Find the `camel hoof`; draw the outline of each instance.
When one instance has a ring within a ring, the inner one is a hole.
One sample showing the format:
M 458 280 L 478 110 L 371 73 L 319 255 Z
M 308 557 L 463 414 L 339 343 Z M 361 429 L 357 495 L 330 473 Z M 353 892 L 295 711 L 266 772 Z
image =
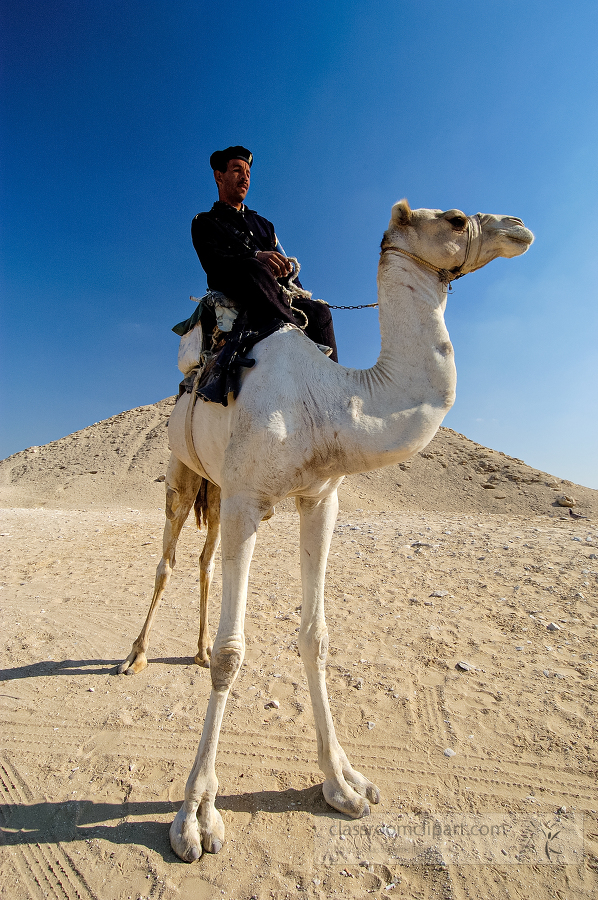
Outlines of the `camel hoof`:
M 118 674 L 134 675 L 139 673 L 147 667 L 148 663 L 145 653 L 139 653 L 133 656 L 133 652 L 129 657 L 118 666 L 117 671 Z
M 366 792 L 366 796 L 368 800 L 374 804 L 379 804 L 381 797 L 379 789 L 374 784 L 370 784 Z
M 204 657 L 197 654 L 194 658 L 194 662 L 199 666 L 204 667 L 210 669 L 210 660 L 209 656 Z
M 370 815 L 370 807 L 365 797 L 361 796 L 349 785 L 342 779 L 335 779 L 326 780 L 323 785 L 323 791 L 324 797 L 328 805 L 351 818 L 361 818 Z
M 380 802 L 380 792 L 377 786 L 371 782 L 360 773 L 347 764 L 343 769 L 343 777 L 348 785 L 359 795 L 370 801 L 370 803 L 377 804 Z
M 184 807 L 182 807 L 177 814 L 170 828 L 169 835 L 172 849 L 177 856 L 185 862 L 191 863 L 197 861 L 202 854 L 202 849 L 199 831 L 197 821 L 194 814 L 187 818 L 185 814 Z
M 224 840 L 224 825 L 220 813 L 207 801 L 202 801 L 207 804 L 205 808 L 199 810 L 201 822 L 199 821 L 195 812 L 186 814 L 184 804 L 177 814 L 170 828 L 170 842 L 174 853 L 185 862 L 195 862 L 201 855 L 204 850 L 211 853 L 218 853 L 222 848 Z

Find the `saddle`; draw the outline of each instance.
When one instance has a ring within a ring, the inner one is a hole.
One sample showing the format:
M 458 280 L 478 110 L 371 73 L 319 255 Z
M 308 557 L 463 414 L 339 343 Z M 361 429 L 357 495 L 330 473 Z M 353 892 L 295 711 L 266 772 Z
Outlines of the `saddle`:
M 186 393 L 192 394 L 193 405 L 197 398 L 227 406 L 230 393 L 235 400 L 239 393 L 243 368 L 252 368 L 256 361 L 248 358 L 247 354 L 254 345 L 276 331 L 285 324 L 281 319 L 274 319 L 264 330 L 256 331 L 248 328 L 246 312 L 240 313 L 234 302 L 219 292 L 211 291 L 198 301 L 198 307 L 190 318 L 176 325 L 172 330 L 181 336 L 178 364 L 185 377 L 179 386 L 179 397 Z
M 294 272 L 283 289 L 289 297 L 289 304 L 295 313 L 304 320 L 302 326 L 290 326 L 280 318 L 273 318 L 270 324 L 260 331 L 249 329 L 245 310 L 241 313 L 237 304 L 219 291 L 210 290 L 200 299 L 190 297 L 199 305 L 191 317 L 173 327 L 172 331 L 181 336 L 178 358 L 178 366 L 185 376 L 179 387 L 179 397 L 186 393 L 191 393 L 193 405 L 197 398 L 227 406 L 230 392 L 235 400 L 240 390 L 242 369 L 253 366 L 255 361 L 247 358 L 247 354 L 254 345 L 284 326 L 298 328 L 303 331 L 308 323 L 305 313 L 293 307 L 292 301 L 295 296 L 312 298 L 309 293 L 293 284 L 301 267 L 295 258 L 291 258 L 294 266 Z M 329 346 L 316 344 L 327 356 L 333 352 Z

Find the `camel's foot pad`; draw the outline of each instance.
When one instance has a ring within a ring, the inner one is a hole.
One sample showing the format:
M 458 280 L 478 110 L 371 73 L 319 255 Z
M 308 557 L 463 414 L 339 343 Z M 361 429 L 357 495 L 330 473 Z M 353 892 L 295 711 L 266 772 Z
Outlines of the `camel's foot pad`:
M 358 772 L 350 767 L 344 767 L 341 775 L 326 779 L 323 785 L 323 794 L 328 805 L 340 812 L 352 818 L 360 818 L 370 814 L 370 803 L 375 804 L 380 803 L 380 793 L 377 787 Z
M 218 810 L 205 800 L 198 813 L 185 811 L 185 804 L 181 807 L 170 828 L 170 841 L 172 849 L 179 858 L 190 863 L 199 859 L 204 851 L 217 854 L 223 846 L 225 832 L 223 820 Z
M 134 649 L 129 656 L 117 667 L 116 672 L 118 674 L 124 674 L 131 675 L 138 674 L 146 668 L 148 664 L 147 658 L 144 652 L 136 652 Z

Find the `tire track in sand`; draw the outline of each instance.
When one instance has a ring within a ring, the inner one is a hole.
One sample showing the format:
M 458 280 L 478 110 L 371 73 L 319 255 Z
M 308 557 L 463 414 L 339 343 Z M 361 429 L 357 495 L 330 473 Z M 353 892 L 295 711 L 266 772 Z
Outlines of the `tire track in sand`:
M 14 765 L 3 759 L 0 763 L 0 785 L 4 802 L 2 813 L 6 828 L 11 830 L 5 832 L 3 843 L 10 845 L 11 861 L 30 897 L 42 900 L 49 898 L 56 900 L 101 900 L 89 886 L 78 864 L 74 862 L 60 841 L 54 844 L 36 842 L 12 844 L 9 835 L 14 834 L 19 826 L 19 809 L 33 804 L 34 798 L 27 784 Z M 22 834 L 26 829 L 20 828 Z

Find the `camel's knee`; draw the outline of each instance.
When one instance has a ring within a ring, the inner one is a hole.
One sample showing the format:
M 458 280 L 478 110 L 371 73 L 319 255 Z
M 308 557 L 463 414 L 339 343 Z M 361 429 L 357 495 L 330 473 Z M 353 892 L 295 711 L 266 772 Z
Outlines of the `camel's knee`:
M 235 638 L 224 641 L 213 648 L 211 657 L 210 670 L 213 689 L 219 691 L 228 690 L 233 683 L 239 671 L 243 661 L 245 649 L 243 638 Z
M 167 583 L 171 576 L 175 563 L 175 557 L 173 553 L 170 559 L 166 556 L 161 559 L 156 570 L 156 582 L 161 582 L 163 581 Z
M 327 626 L 323 624 L 316 626 L 308 627 L 300 632 L 298 643 L 301 658 L 306 666 L 311 666 L 318 669 L 325 669 L 329 643 Z

